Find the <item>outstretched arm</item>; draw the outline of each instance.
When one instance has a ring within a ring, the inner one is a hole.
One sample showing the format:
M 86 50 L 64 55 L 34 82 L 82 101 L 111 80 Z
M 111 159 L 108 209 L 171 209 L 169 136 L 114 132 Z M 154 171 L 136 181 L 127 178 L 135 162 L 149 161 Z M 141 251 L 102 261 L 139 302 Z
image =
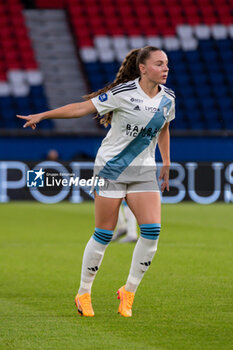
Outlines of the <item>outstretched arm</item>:
M 166 123 L 159 135 L 158 140 L 159 149 L 162 157 L 163 165 L 160 171 L 160 173 L 159 180 L 163 180 L 163 182 L 161 186 L 161 191 L 163 192 L 166 188 L 168 192 L 169 190 L 169 179 L 170 159 L 170 140 L 169 123 Z
M 26 120 L 26 122 L 23 126 L 24 128 L 29 127 L 30 127 L 34 130 L 36 128 L 36 124 L 45 119 L 51 119 L 72 118 L 79 118 L 88 114 L 92 113 L 96 113 L 97 111 L 94 105 L 91 100 L 86 101 L 78 103 L 72 103 L 56 109 L 37 114 L 26 116 L 17 115 L 18 118 Z

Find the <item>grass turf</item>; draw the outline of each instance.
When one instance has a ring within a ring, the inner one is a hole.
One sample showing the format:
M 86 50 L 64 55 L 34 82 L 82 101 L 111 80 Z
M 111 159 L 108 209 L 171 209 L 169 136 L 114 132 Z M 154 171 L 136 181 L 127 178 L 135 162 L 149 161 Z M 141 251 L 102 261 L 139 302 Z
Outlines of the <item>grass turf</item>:
M 128 273 L 134 245 L 113 243 L 107 249 L 104 260 L 93 287 L 92 298 L 96 316 L 92 318 L 82 318 L 78 316 L 74 304 L 74 297 L 78 288 L 83 250 L 94 228 L 93 203 L 85 203 L 76 205 L 63 202 L 55 205 L 47 205 L 36 203 L 12 203 L 0 205 L 1 226 L 0 243 L 0 264 L 1 268 L 0 281 L 0 349 L 30 350 L 99 349 L 103 350 L 176 349 L 232 349 L 232 253 L 232 230 L 233 224 L 232 213 L 233 205 L 217 204 L 205 206 L 189 203 L 163 206 L 163 222 L 158 252 L 150 268 L 137 291 L 133 309 L 133 317 L 129 319 L 117 315 L 118 301 L 116 297 L 116 290 L 124 284 Z

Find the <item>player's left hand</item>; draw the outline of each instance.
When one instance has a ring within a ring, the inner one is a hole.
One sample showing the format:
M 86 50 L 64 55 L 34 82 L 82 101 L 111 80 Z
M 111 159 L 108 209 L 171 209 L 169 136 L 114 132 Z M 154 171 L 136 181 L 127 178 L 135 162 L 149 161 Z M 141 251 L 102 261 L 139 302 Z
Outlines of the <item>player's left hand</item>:
M 160 181 L 164 180 L 163 181 L 161 185 L 161 190 L 163 193 L 166 188 L 168 192 L 169 190 L 169 170 L 170 170 L 169 166 L 162 166 L 161 171 L 160 169 L 160 174 L 159 179 Z

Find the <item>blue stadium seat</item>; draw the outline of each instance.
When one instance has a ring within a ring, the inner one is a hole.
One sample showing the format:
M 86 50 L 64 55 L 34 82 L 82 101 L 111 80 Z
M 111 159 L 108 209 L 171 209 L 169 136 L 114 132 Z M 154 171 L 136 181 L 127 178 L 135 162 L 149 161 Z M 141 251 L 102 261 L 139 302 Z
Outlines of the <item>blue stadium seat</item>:
M 193 83 L 197 86 L 203 85 L 207 85 L 208 83 L 207 75 L 205 74 L 196 75 L 198 74 L 192 74 L 192 77 L 191 78 Z
M 180 88 L 179 93 L 181 97 L 181 99 L 189 97 L 193 97 L 195 93 L 194 87 L 191 85 L 187 85 L 187 86 L 182 88 L 182 87 Z
M 93 75 L 91 74 L 99 73 L 100 71 L 100 63 L 96 62 L 97 63 L 93 62 L 95 63 L 85 63 L 85 68 L 87 72 L 88 75 Z
M 215 99 L 210 97 L 205 97 L 207 98 L 201 99 L 199 101 L 200 107 L 205 111 L 211 111 L 209 112 L 215 111 L 217 106 L 216 107 Z
M 22 127 L 22 122 L 20 126 L 18 124 L 16 119 L 16 117 L 14 121 L 14 119 L 8 120 L 7 119 L 3 121 L 4 128 L 7 129 L 16 129 L 18 127 Z
M 220 57 L 223 62 L 223 63 L 231 65 L 233 60 L 233 49 L 231 50 L 219 51 L 219 53 L 218 53 Z
M 214 84 L 211 85 L 211 89 L 213 93 L 213 94 L 215 97 L 219 97 L 222 98 L 222 96 L 227 96 L 229 91 L 229 90 L 226 84 L 224 86 L 223 84 L 219 86 L 220 85 Z
M 174 122 L 175 123 L 171 122 L 170 126 L 171 124 L 171 129 L 174 130 L 186 130 L 188 127 L 188 125 L 185 119 L 184 118 L 180 118 L 178 114 Z
M 205 73 L 205 70 L 203 66 L 200 62 L 198 63 L 196 63 L 188 62 L 188 69 L 191 75 L 200 75 Z
M 211 88 L 210 86 L 206 84 L 202 85 L 198 85 L 198 82 L 195 87 L 195 95 L 199 98 L 197 99 L 202 99 L 203 97 L 207 97 L 211 96 Z
M 204 52 L 208 52 L 213 50 L 214 48 L 215 50 L 215 40 L 211 39 L 207 40 L 199 40 L 199 47 L 200 51 Z
M 217 73 L 221 72 L 221 67 L 219 63 L 220 62 L 211 62 L 211 64 L 208 64 L 207 62 L 205 63 L 204 64 L 204 71 L 208 73 L 210 75 L 214 73 Z
M 30 95 L 31 97 L 38 96 L 45 96 L 45 94 L 44 87 L 42 86 L 31 86 L 30 91 Z
M 213 74 L 209 75 L 209 79 L 212 85 L 218 85 L 220 87 L 225 84 L 224 79 L 224 75 L 221 73 L 211 73 Z
M 0 97 L 0 110 L 1 108 L 5 109 L 3 108 L 13 107 L 14 105 L 14 101 L 13 97 L 8 96 L 4 97 L 2 97 L 4 96 Z
M 228 75 L 231 76 L 233 75 L 233 65 L 231 64 L 225 64 L 222 69 L 222 70 L 227 77 Z
M 184 57 L 188 63 L 190 63 L 195 64 L 200 63 L 200 53 L 197 51 L 186 51 L 184 55 Z
M 187 97 L 187 98 L 183 100 L 183 103 L 182 101 L 185 110 L 188 111 L 195 109 L 199 108 L 198 107 L 198 102 L 196 98 L 194 97 Z
M 16 110 L 12 107 L 11 106 L 0 110 L 0 116 L 1 116 L 3 120 L 7 120 L 7 121 L 16 119 L 16 114 L 17 114 Z M 20 114 L 19 111 L 18 114 Z
M 202 59 L 202 60 L 208 64 L 215 63 L 218 59 L 218 53 L 214 50 L 210 50 L 206 51 L 203 51 L 201 55 Z
M 233 44 L 232 40 L 228 39 L 224 39 L 222 40 L 217 40 L 216 39 L 215 44 L 218 50 L 223 52 L 227 50 L 233 50 Z
M 16 108 L 20 107 L 19 108 L 29 107 L 30 103 L 30 98 L 28 97 L 15 97 L 15 100 Z
M 200 117 L 200 113 L 197 111 L 193 111 L 191 112 L 187 115 L 188 117 L 189 125 L 190 123 L 190 128 L 193 130 L 203 130 L 204 128 L 204 124 Z
M 176 84 L 181 88 L 186 88 L 186 87 L 191 85 L 190 77 L 187 75 L 180 75 L 182 76 L 177 75 L 176 80 Z
M 184 55 L 182 51 L 169 51 L 168 54 L 168 58 L 171 63 L 175 65 L 175 64 L 183 61 L 184 59 Z

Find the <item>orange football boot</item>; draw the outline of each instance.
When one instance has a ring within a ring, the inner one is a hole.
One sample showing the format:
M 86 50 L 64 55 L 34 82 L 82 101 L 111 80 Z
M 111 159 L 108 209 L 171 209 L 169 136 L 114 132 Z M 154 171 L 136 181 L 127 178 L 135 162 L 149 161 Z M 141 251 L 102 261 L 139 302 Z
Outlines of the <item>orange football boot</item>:
M 91 300 L 91 295 L 88 293 L 86 293 L 82 295 L 77 294 L 75 298 L 75 303 L 78 310 L 78 312 L 81 316 L 92 317 L 94 316 L 94 311 L 92 307 Z
M 132 307 L 134 299 L 135 293 L 131 292 L 125 290 L 125 286 L 124 286 L 120 288 L 117 293 L 118 295 L 118 299 L 120 299 L 120 304 L 118 309 L 118 313 L 125 317 L 131 317 L 132 315 Z

